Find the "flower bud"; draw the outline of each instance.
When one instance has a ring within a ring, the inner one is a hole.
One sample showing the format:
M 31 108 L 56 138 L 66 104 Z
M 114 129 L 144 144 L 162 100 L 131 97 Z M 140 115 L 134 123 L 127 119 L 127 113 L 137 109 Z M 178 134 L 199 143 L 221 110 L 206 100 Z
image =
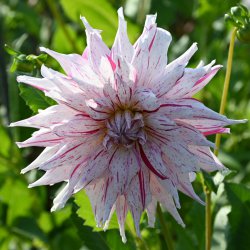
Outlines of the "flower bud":
M 250 25 L 249 25 L 247 26 L 246 26 L 237 30 L 237 37 L 239 40 L 239 41 L 247 43 L 250 43 Z

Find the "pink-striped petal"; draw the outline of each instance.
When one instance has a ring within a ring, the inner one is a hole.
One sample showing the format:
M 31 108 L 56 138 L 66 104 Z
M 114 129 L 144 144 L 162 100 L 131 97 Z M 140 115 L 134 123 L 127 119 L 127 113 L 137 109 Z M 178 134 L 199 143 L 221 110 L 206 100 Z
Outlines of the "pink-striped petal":
M 128 205 L 126 199 L 124 195 L 122 195 L 118 197 L 116 203 L 115 202 L 116 207 L 117 219 L 118 219 L 120 234 L 122 238 L 123 243 L 126 243 L 127 239 L 126 240 L 125 229 L 125 220 L 127 215 L 128 209 Z
M 43 110 L 39 110 L 38 114 L 30 118 L 16 122 L 10 124 L 10 127 L 19 126 L 27 127 L 42 128 L 48 128 L 55 125 L 61 124 L 68 121 L 73 117 L 78 114 L 80 113 L 70 108 L 65 105 L 55 105 Z
M 144 88 L 137 88 L 133 96 L 134 108 L 138 108 L 139 110 L 146 111 L 153 111 L 157 110 L 160 106 L 158 100 L 152 91 L 148 89 Z
M 126 195 L 126 199 L 134 220 L 135 227 L 137 235 L 140 237 L 140 227 L 139 229 L 140 218 L 143 211 L 148 205 L 151 201 L 151 194 L 149 188 L 149 175 L 148 170 L 144 169 L 141 171 L 137 173 L 139 174 L 135 176 L 132 180 L 130 186 Z
M 160 178 L 163 179 L 167 179 L 169 176 L 169 172 L 166 165 L 164 163 L 161 156 L 162 152 L 160 148 L 156 143 L 152 142 L 148 142 L 148 143 L 142 146 L 140 144 L 140 155 L 143 161 L 147 168 Z
M 148 84 L 151 89 L 153 90 L 157 97 L 161 97 L 165 95 L 168 91 L 172 89 L 172 88 L 181 77 L 183 76 L 185 67 L 194 53 L 197 51 L 197 46 L 195 42 L 185 53 L 166 66 L 164 70 L 161 72 L 155 75 L 154 79 Z
M 127 33 L 127 24 L 124 18 L 123 12 L 123 8 L 122 7 L 118 9 L 118 18 L 119 24 L 117 32 L 114 43 L 112 47 L 111 52 L 112 58 L 116 65 L 120 64 L 118 63 L 119 57 L 126 60 L 126 61 L 131 62 L 132 57 L 134 52 L 134 49 L 129 40 Z
M 191 89 L 185 96 L 186 97 L 191 97 L 201 90 L 203 87 L 207 85 L 210 81 L 216 74 L 222 66 L 221 65 L 217 65 L 213 67 L 212 67 L 210 71 L 198 80 Z
M 64 138 L 59 136 L 54 133 L 53 133 L 48 129 L 43 129 L 43 128 L 33 133 L 31 138 L 28 139 L 22 142 L 17 142 L 18 147 L 21 148 L 33 146 L 42 147 L 51 147 L 56 145 L 60 143 Z
M 95 134 L 100 131 L 100 128 L 102 128 L 103 124 L 83 115 L 78 115 L 66 123 L 54 127 L 52 132 L 59 136 L 66 137 L 76 137 L 86 135 L 90 135 Z
M 185 227 L 185 225 L 180 216 L 177 210 L 174 202 L 172 197 L 169 192 L 165 189 L 160 184 L 157 179 L 157 177 L 152 174 L 151 174 L 150 178 L 151 178 L 150 184 L 150 188 L 152 193 L 156 199 L 160 202 L 175 219 L 178 223 L 184 227 Z

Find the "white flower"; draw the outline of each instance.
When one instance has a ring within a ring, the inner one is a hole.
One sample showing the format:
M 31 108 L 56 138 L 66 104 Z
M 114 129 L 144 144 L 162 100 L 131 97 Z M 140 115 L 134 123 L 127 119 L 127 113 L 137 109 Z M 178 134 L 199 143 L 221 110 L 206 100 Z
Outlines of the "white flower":
M 18 143 L 19 147 L 35 146 L 46 147 L 39 157 L 21 172 L 24 173 L 36 168 L 46 171 L 42 178 L 33 183 L 30 187 L 53 184 L 66 181 L 68 183 L 55 199 L 52 211 L 63 207 L 72 194 L 85 189 L 91 201 L 97 225 L 107 227 L 112 214 L 116 210 L 122 238 L 125 242 L 124 222 L 129 209 L 132 213 L 138 235 L 140 234 L 139 223 L 142 212 L 146 209 L 150 225 L 153 226 L 157 201 L 171 213 L 178 223 L 184 225 L 176 208 L 180 208 L 178 190 L 203 203 L 193 190 L 191 182 L 195 177 L 194 173 L 202 169 L 208 172 L 222 170 L 223 166 L 209 149 L 215 145 L 206 139 L 206 135 L 218 133 L 229 133 L 229 129 L 223 126 L 243 122 L 229 119 L 211 110 L 192 97 L 208 83 L 222 66 L 211 64 L 194 68 L 185 68 L 189 60 L 198 48 L 194 43 L 185 53 L 171 63 L 167 63 L 167 52 L 171 39 L 170 33 L 156 26 L 156 15 L 147 15 L 143 32 L 135 44 L 131 45 L 129 41 L 122 9 L 118 9 L 119 27 L 111 51 L 103 42 L 99 31 L 92 28 L 84 17 L 82 20 L 86 28 L 87 40 L 87 47 L 82 55 L 75 54 L 65 55 L 44 48 L 40 49 L 55 58 L 65 71 L 65 75 L 42 66 L 41 71 L 43 78 L 37 78 L 26 76 L 18 76 L 18 82 L 23 82 L 41 90 L 48 96 L 55 100 L 58 104 L 41 111 L 31 118 L 11 124 L 13 126 L 23 126 L 39 128 L 30 139 Z

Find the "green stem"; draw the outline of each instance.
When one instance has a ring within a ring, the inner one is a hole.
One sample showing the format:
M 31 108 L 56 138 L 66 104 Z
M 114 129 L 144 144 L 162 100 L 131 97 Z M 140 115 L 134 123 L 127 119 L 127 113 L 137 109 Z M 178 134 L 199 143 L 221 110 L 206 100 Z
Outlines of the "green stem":
M 226 104 L 229 87 L 233 58 L 234 46 L 237 29 L 235 27 L 234 29 L 231 36 L 228 55 L 227 65 L 223 91 L 222 96 L 221 102 L 220 109 L 219 113 L 224 115 Z M 206 220 L 205 224 L 206 246 L 206 250 L 210 250 L 211 249 L 212 229 L 212 223 L 211 214 L 212 216 L 211 207 L 211 191 L 207 186 L 203 185 L 206 197 Z M 219 152 L 220 145 L 221 139 L 221 134 L 216 134 L 215 143 L 216 147 L 213 153 L 217 156 Z
M 226 105 L 226 103 L 228 92 L 230 80 L 232 67 L 233 58 L 234 46 L 236 36 L 237 28 L 234 28 L 234 29 L 231 36 L 229 49 L 228 56 L 227 64 L 225 82 L 224 80 L 224 85 L 221 102 L 219 114 L 224 114 Z M 218 155 L 221 139 L 221 134 L 216 134 L 216 137 L 215 142 L 216 148 L 214 152 L 216 156 Z
M 56 7 L 55 1 L 51 0 L 46 0 L 48 6 L 53 16 L 58 23 L 62 30 L 66 38 L 71 45 L 73 50 L 78 53 L 81 53 L 77 47 L 74 40 L 72 38 L 69 32 L 68 31 L 66 24 L 65 24 L 63 19 Z
M 131 227 L 131 225 L 127 223 L 126 222 L 126 226 L 129 231 L 134 238 L 136 242 L 137 246 L 137 249 L 144 250 L 149 250 L 149 249 L 146 243 L 143 239 L 143 238 L 138 237 L 133 227 Z
M 159 202 L 157 205 L 157 214 L 161 224 L 162 230 L 161 230 L 163 234 L 163 236 L 165 240 L 165 242 L 167 246 L 168 250 L 172 250 L 174 249 L 173 245 L 172 238 L 169 231 L 163 215 Z

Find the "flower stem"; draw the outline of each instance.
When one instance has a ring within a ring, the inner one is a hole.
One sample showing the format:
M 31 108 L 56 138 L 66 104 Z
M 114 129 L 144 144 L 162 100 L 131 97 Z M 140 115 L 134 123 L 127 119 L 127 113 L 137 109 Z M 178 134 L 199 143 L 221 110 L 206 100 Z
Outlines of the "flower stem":
M 133 227 L 131 227 L 127 222 L 126 224 L 126 229 L 127 227 L 129 231 L 134 238 L 136 242 L 137 248 L 137 249 L 144 250 L 149 250 L 149 249 L 146 243 L 143 239 L 143 238 L 138 237 Z
M 224 115 L 225 110 L 227 97 L 229 88 L 230 79 L 232 67 L 233 58 L 234 46 L 237 29 L 235 27 L 234 29 L 231 36 L 229 48 L 227 64 L 225 81 L 224 82 L 224 86 L 222 96 L 219 113 Z M 206 197 L 206 217 L 205 215 L 206 220 L 205 224 L 206 246 L 206 250 L 210 250 L 211 249 L 212 229 L 212 225 L 211 214 L 212 216 L 211 207 L 211 190 L 206 186 L 204 186 L 204 189 Z M 219 152 L 220 145 L 221 139 L 221 134 L 216 134 L 215 143 L 216 147 L 213 153 L 217 156 Z
M 227 65 L 226 74 L 222 96 L 220 108 L 219 114 L 224 114 L 225 110 L 227 97 L 228 93 L 229 86 L 231 73 L 232 67 L 233 56 L 235 39 L 237 30 L 237 28 L 234 28 L 234 29 L 231 36 L 229 49 L 228 56 Z M 216 156 L 218 155 L 220 144 L 221 138 L 221 134 L 216 134 L 215 145 L 216 143 L 216 148 L 214 152 Z
M 65 36 L 65 37 L 71 45 L 73 50 L 78 53 L 80 53 L 80 52 L 75 43 L 75 42 L 71 36 L 71 35 L 68 30 L 66 24 L 65 24 L 63 19 L 56 7 L 55 1 L 47 0 L 46 1 L 48 6 L 53 16 L 58 23 L 62 30 Z
M 172 250 L 174 249 L 172 239 L 166 224 L 162 211 L 159 202 L 157 205 L 157 214 L 161 224 L 163 236 L 165 240 L 168 250 Z

